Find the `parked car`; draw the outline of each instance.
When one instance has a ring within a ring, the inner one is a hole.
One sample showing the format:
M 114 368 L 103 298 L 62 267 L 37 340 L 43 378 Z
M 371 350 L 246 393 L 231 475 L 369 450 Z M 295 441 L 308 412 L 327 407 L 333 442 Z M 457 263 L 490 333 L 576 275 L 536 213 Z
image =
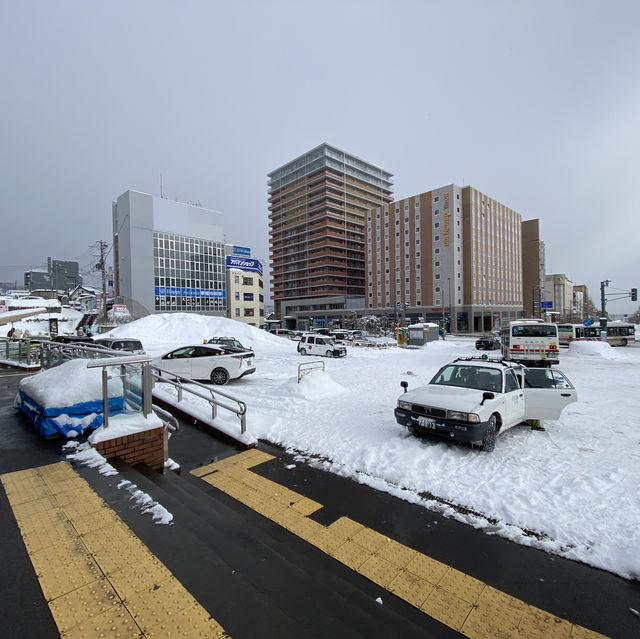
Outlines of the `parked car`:
M 130 352 L 136 354 L 145 354 L 141 341 L 137 339 L 125 338 L 97 338 L 93 340 L 95 344 L 100 346 L 114 350 Z
M 556 369 L 527 368 L 522 365 L 500 359 L 487 359 L 486 355 L 481 357 L 471 357 L 459 358 L 441 368 L 427 385 L 407 391 L 407 382 L 400 383 L 406 392 L 399 397 L 394 413 L 397 422 L 414 434 L 426 434 L 479 445 L 488 452 L 494 449 L 497 436 L 510 428 L 527 420 L 557 419 L 568 404 L 577 401 L 577 392 L 565 375 Z
M 276 335 L 283 337 L 290 338 L 288 339 L 293 339 L 295 335 L 293 331 L 289 329 L 284 329 L 276 328 L 278 329 L 273 329 L 271 332 Z
M 211 344 L 196 345 L 180 347 L 152 360 L 153 365 L 161 369 L 161 373 L 194 380 L 206 380 L 218 385 L 226 384 L 230 379 L 238 379 L 244 376 L 255 372 L 254 353 L 250 351 L 232 353 L 226 352 L 225 347 Z
M 475 344 L 475 348 L 479 350 L 496 350 L 500 349 L 501 345 L 500 339 L 494 335 L 487 335 L 477 339 Z
M 333 338 L 312 333 L 303 335 L 298 343 L 297 348 L 298 352 L 302 355 L 317 355 L 331 357 L 341 357 L 346 356 L 346 347 L 341 345 L 336 344 Z
M 207 343 L 214 344 L 219 346 L 224 347 L 227 352 L 253 352 L 253 350 L 249 348 L 245 348 L 235 337 L 226 337 L 214 337 L 208 340 Z

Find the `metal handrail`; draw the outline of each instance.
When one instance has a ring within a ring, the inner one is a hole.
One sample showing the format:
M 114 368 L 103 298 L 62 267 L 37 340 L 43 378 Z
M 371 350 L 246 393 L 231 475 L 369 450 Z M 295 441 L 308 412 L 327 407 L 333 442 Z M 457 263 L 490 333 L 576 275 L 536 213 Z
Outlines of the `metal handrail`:
M 12 341 L 1 337 L 0 341 L 6 341 L 6 360 L 16 362 L 15 358 L 8 356 L 15 353 L 23 354 L 25 359 L 33 365 L 39 365 L 44 369 L 51 368 L 71 359 L 81 358 L 93 360 L 104 358 L 117 358 L 118 362 L 108 363 L 92 362 L 91 366 L 112 365 L 125 365 L 134 360 L 151 358 L 125 355 L 121 352 L 96 345 L 89 346 L 85 343 L 72 343 L 54 342 L 47 340 L 32 340 L 28 338 L 21 338 Z M 158 380 L 169 383 L 178 390 L 178 402 L 182 401 L 182 396 L 185 391 L 206 401 L 211 405 L 212 420 L 217 417 L 217 408 L 222 408 L 235 414 L 240 418 L 242 435 L 246 432 L 246 415 L 247 407 L 246 403 L 219 390 L 214 390 L 199 382 L 175 374 L 152 365 L 148 364 L 152 385 Z M 185 384 L 198 387 L 208 392 L 206 395 L 186 386 Z M 232 405 L 216 399 L 216 394 L 236 404 Z M 162 376 L 161 372 L 172 378 Z M 12 346 L 11 353 L 9 347 L 10 342 Z M 17 363 L 23 363 L 22 359 Z
M 298 365 L 298 384 L 304 375 L 312 370 L 317 369 L 321 367 L 323 372 L 325 371 L 325 361 L 312 361 L 310 362 L 303 362 Z
M 189 378 L 181 376 L 151 364 L 150 367 L 154 381 L 160 381 L 169 383 L 178 389 L 178 402 L 182 402 L 182 394 L 185 391 L 208 402 L 211 407 L 212 419 L 216 419 L 218 407 L 226 409 L 235 414 L 239 417 L 241 424 L 241 432 L 243 435 L 246 431 L 246 413 L 247 407 L 246 403 L 218 390 L 215 391 L 210 387 Z M 234 402 L 239 406 L 237 407 L 216 400 L 214 393 Z M 187 384 L 198 387 L 208 392 L 210 396 L 201 393 L 178 382 L 177 380 L 181 380 Z M 168 377 L 162 376 L 163 372 Z

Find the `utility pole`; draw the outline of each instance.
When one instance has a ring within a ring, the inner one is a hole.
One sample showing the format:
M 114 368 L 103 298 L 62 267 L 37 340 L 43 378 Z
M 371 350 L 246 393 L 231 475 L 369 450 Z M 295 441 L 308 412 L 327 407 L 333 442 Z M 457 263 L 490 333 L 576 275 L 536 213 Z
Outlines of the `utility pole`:
M 107 282 L 106 275 L 106 267 L 105 263 L 106 257 L 106 250 L 108 247 L 108 243 L 101 240 L 97 242 L 97 246 L 100 252 L 100 260 L 95 269 L 101 271 L 102 281 L 102 297 L 100 313 L 103 321 L 106 322 L 107 315 L 106 310 L 106 300 L 107 296 L 106 283 Z
M 606 310 L 606 303 L 605 288 L 609 286 L 610 280 L 606 280 L 601 282 L 600 288 L 601 292 L 601 306 L 600 327 L 601 331 L 606 331 L 607 325 L 607 321 L 605 312 Z

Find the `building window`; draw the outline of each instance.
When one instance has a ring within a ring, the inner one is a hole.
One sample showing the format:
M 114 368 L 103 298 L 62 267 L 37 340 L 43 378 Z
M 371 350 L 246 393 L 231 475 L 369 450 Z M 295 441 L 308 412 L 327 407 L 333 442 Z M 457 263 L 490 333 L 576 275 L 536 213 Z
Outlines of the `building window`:
M 235 311 L 235 315 L 236 317 L 240 317 L 240 308 L 236 308 Z
M 243 277 L 243 285 L 248 286 L 253 286 L 253 278 L 251 277 Z
M 254 315 L 254 309 L 252 308 L 245 308 L 244 311 L 244 317 L 253 317 Z
M 244 293 L 243 296 L 243 300 L 246 301 L 252 301 L 254 300 L 254 296 L 253 293 Z
M 235 300 L 238 301 L 239 301 L 240 297 L 240 293 L 239 292 L 235 292 Z
M 235 275 L 234 278 L 234 282 L 235 284 L 239 284 L 240 282 L 240 277 L 239 275 Z

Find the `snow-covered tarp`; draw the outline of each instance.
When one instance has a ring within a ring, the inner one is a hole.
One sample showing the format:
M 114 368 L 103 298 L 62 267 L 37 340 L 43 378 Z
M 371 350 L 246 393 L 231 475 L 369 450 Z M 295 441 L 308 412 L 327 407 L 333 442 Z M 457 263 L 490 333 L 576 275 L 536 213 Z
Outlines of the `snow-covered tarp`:
M 22 380 L 15 399 L 14 407 L 24 413 L 31 419 L 42 436 L 59 434 L 71 439 L 90 429 L 103 425 L 102 377 L 100 368 L 87 369 L 87 360 L 76 359 Z M 116 376 L 107 381 L 109 416 L 122 413 L 124 409 L 123 387 L 121 380 Z

